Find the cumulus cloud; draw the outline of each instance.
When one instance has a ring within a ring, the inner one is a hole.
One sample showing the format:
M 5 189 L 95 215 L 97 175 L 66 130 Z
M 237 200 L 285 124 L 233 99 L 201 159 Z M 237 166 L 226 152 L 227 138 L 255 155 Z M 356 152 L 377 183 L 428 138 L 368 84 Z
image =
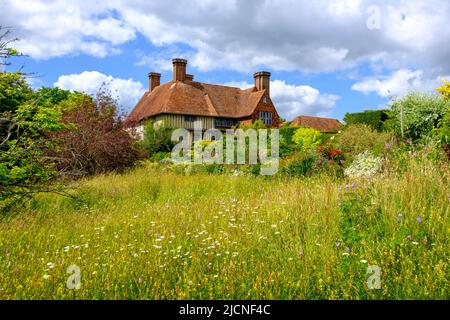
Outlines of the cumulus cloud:
M 441 77 L 432 78 L 432 79 L 424 76 L 424 70 L 418 70 L 414 71 L 407 69 L 402 69 L 392 73 L 391 75 L 385 76 L 368 78 L 360 82 L 355 83 L 352 87 L 353 90 L 361 92 L 365 94 L 375 93 L 381 97 L 387 98 L 388 97 L 400 97 L 411 91 L 417 91 L 429 93 L 434 92 L 441 82 Z
M 68 90 L 72 90 L 94 94 L 101 88 L 109 90 L 113 96 L 118 98 L 119 103 L 127 112 L 131 110 L 145 91 L 142 83 L 129 79 L 122 79 L 103 74 L 97 71 L 85 71 L 78 74 L 61 75 L 54 84 L 56 86 Z
M 4 25 L 13 27 L 15 35 L 21 39 L 16 45 L 17 49 L 37 59 L 44 59 L 61 56 L 78 54 L 82 53 L 98 57 L 102 57 L 119 52 L 117 45 L 127 42 L 135 37 L 135 29 L 125 22 L 114 17 L 114 11 L 98 2 L 87 2 L 81 1 L 77 2 L 64 0 L 23 0 L 19 1 L 5 0 L 0 2 L 0 19 Z
M 322 93 L 318 90 L 310 86 L 302 85 L 296 85 L 286 84 L 286 82 L 281 80 L 275 80 L 270 82 L 270 91 L 272 100 L 276 106 L 277 110 L 283 118 L 290 120 L 299 115 L 324 116 L 330 116 L 331 113 L 335 105 L 340 98 L 338 95 Z M 254 86 L 246 82 L 229 82 L 224 84 L 226 85 L 246 89 Z
M 450 53 L 448 19 L 450 15 L 450 2 L 446 0 L 425 1 L 393 0 L 377 1 L 380 17 L 380 29 L 369 29 L 366 25 L 371 13 L 366 10 L 373 5 L 373 0 L 306 0 L 293 2 L 288 0 L 267 1 L 253 0 L 240 1 L 224 0 L 218 5 L 216 1 L 204 0 L 192 0 L 178 1 L 116 0 L 104 2 L 57 0 L 4 0 L 0 12 L 0 18 L 4 25 L 16 26 L 23 40 L 22 49 L 34 57 L 42 58 L 75 53 L 83 53 L 100 56 L 117 52 L 117 46 L 134 38 L 136 33 L 140 33 L 156 46 L 162 47 L 181 44 L 193 50 L 192 65 L 203 71 L 219 69 L 232 69 L 240 71 L 250 71 L 264 66 L 276 70 L 315 72 L 330 72 L 354 67 L 364 63 L 395 69 L 420 68 L 433 69 L 436 75 L 450 73 Z

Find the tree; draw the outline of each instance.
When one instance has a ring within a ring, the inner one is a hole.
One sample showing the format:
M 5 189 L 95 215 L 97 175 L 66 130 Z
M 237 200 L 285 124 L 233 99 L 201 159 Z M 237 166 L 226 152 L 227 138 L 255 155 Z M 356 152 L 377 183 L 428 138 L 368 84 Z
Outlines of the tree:
M 56 173 L 55 160 L 46 155 L 46 151 L 55 147 L 54 142 L 48 139 L 48 134 L 66 127 L 61 122 L 61 111 L 53 106 L 42 106 L 34 102 L 29 102 L 18 107 L 15 113 L 3 113 L 0 118 L 0 122 L 7 125 L 5 135 L 0 142 L 1 151 L 0 154 L 0 209 L 4 209 L 10 207 L 25 197 L 37 192 L 48 191 L 52 189 L 46 184 L 55 177 Z
M 11 47 L 11 44 L 19 40 L 17 39 L 19 38 L 11 38 L 11 28 L 4 27 L 0 26 L 0 67 L 3 67 L 10 64 L 9 60 L 11 57 L 18 56 L 23 56 L 20 52 L 15 49 Z
M 63 100 L 58 106 L 63 111 L 62 121 L 67 127 L 52 134 L 51 138 L 59 148 L 49 151 L 50 155 L 61 160 L 58 164 L 58 170 L 66 175 L 74 177 L 103 173 L 115 170 L 120 171 L 132 165 L 143 156 L 135 140 L 126 130 L 120 118 L 117 114 L 117 104 L 108 93 L 100 92 L 93 98 L 85 94 L 75 93 L 70 94 L 67 100 Z
M 397 135 L 401 135 L 401 120 L 403 120 L 404 137 L 413 140 L 418 140 L 430 134 L 436 127 L 438 123 L 443 116 L 450 109 L 450 101 L 441 96 L 416 93 L 411 93 L 401 99 L 394 100 L 392 106 L 392 110 L 395 121 L 394 125 Z

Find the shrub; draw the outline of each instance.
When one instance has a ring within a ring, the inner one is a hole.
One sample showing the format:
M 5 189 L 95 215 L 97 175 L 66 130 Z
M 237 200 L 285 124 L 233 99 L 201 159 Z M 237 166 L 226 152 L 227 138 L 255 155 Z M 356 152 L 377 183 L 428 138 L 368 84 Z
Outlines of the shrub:
M 395 129 L 397 134 L 401 136 L 401 118 L 403 118 L 403 123 L 404 137 L 411 140 L 416 141 L 430 135 L 430 134 L 436 127 L 439 121 L 450 108 L 450 101 L 441 96 L 429 95 L 417 93 L 411 93 L 401 99 L 395 100 L 392 105 L 392 109 L 395 119 Z M 403 109 L 403 117 L 401 114 Z
M 435 131 L 435 133 L 438 139 L 438 143 L 442 148 L 446 154 L 448 159 L 450 160 L 450 111 L 448 111 L 442 118 L 439 122 L 437 127 Z
M 345 151 L 350 153 L 352 156 L 363 152 L 369 150 L 377 155 L 381 155 L 385 151 L 386 147 L 390 148 L 392 143 L 392 134 L 387 132 L 378 132 L 369 126 L 364 124 L 359 124 L 355 125 L 351 125 L 344 129 L 337 137 L 337 143 L 343 147 Z
M 157 153 L 170 153 L 174 145 L 175 144 L 171 141 L 171 137 L 172 129 L 168 128 L 163 125 L 155 127 L 154 123 L 152 121 L 148 121 L 144 126 L 144 138 L 141 143 L 146 151 L 148 156 L 151 157 Z
M 282 162 L 280 169 L 281 173 L 285 174 L 289 176 L 306 176 L 311 175 L 318 159 L 318 157 L 315 153 L 311 152 L 299 154 L 295 156 Z
M 319 145 L 319 147 L 318 151 L 322 158 L 329 160 L 335 161 L 338 163 L 340 163 L 345 159 L 343 151 L 339 148 L 337 148 L 331 144 L 327 146 Z
M 445 80 L 443 80 L 443 85 L 436 90 L 445 98 L 450 100 L 450 82 L 448 82 Z
M 358 113 L 346 113 L 343 120 L 345 121 L 347 125 L 364 124 L 369 126 L 378 131 L 382 131 L 384 122 L 389 119 L 389 110 L 368 110 Z
M 294 135 L 297 128 L 285 127 L 283 127 L 279 129 L 280 139 L 279 147 L 280 147 L 279 153 L 281 158 L 284 158 L 289 155 L 294 151 L 295 147 L 295 145 L 292 139 Z
M 295 131 L 295 132 L 292 138 L 292 140 L 295 144 L 297 146 L 298 150 L 305 152 L 314 148 L 320 143 L 321 139 L 321 134 L 318 130 L 311 128 L 300 128 Z
M 73 176 L 82 176 L 108 172 L 115 170 L 122 170 L 134 164 L 142 155 L 135 141 L 125 129 L 123 124 L 117 114 L 117 105 L 107 94 L 101 93 L 95 98 L 80 94 L 72 96 L 61 104 L 66 110 L 63 114 L 63 123 L 72 124 L 71 128 L 57 132 L 52 135 L 53 140 L 61 147 L 51 154 L 63 160 L 59 163 L 59 169 Z
M 373 176 L 381 170 L 382 159 L 373 155 L 370 151 L 366 151 L 356 156 L 356 158 L 349 167 L 345 169 L 344 173 L 348 176 L 357 178 L 358 177 L 363 177 L 368 178 Z

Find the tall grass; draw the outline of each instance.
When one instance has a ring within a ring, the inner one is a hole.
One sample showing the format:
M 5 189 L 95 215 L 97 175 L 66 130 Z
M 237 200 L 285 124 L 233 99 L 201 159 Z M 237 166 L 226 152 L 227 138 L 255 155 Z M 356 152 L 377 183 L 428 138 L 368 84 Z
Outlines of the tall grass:
M 83 202 L 59 196 L 41 195 L 35 198 L 19 213 L 0 222 L 0 299 L 408 299 L 450 299 L 449 264 L 449 168 L 427 167 L 422 163 L 412 163 L 406 173 L 380 176 L 369 181 L 340 181 L 322 176 L 300 179 L 199 175 L 185 176 L 160 171 L 147 166 L 122 175 L 111 174 L 80 182 L 77 187 Z M 368 264 L 381 267 L 381 290 L 369 290 L 366 285 Z M 67 268 L 75 263 L 81 269 L 81 290 L 67 290 Z

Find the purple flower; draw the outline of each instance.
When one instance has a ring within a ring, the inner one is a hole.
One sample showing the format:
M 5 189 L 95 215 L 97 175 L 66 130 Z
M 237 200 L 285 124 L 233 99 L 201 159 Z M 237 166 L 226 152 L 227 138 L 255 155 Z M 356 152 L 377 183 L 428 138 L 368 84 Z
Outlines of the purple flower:
M 346 247 L 346 251 L 350 251 L 350 248 L 348 247 Z
M 420 223 L 422 222 L 422 218 L 420 216 L 416 218 L 416 220 L 419 224 Z
M 336 244 L 336 245 L 338 248 L 341 244 L 339 240 Z
M 390 145 L 391 144 L 387 143 L 385 145 L 386 150 L 389 150 L 390 149 Z
M 355 190 L 356 188 L 356 183 L 353 183 L 352 185 L 352 189 Z

